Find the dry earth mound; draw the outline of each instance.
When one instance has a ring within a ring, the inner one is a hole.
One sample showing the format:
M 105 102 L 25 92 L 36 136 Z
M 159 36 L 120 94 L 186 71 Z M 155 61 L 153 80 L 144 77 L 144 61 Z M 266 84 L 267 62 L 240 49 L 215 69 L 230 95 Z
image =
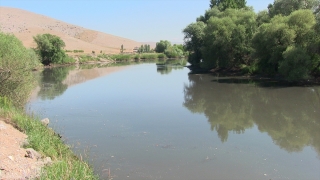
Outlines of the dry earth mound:
M 64 41 L 66 45 L 65 50 L 84 50 L 85 53 L 91 53 L 92 51 L 99 52 L 101 51 L 105 53 L 119 53 L 121 45 L 123 44 L 127 52 L 132 52 L 134 47 L 140 47 L 141 43 L 128 39 L 92 30 L 88 29 L 75 25 L 70 24 L 48 17 L 16 8 L 6 7 L 0 7 L 0 31 L 8 33 L 13 33 L 17 38 L 21 40 L 26 47 L 35 47 L 35 43 L 32 38 L 38 34 L 50 33 L 59 36 Z

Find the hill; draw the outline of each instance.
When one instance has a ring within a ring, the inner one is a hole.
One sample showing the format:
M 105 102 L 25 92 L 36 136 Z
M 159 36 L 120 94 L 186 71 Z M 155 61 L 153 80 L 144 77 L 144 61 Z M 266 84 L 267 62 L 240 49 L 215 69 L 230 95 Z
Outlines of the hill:
M 21 40 L 26 47 L 35 47 L 36 45 L 32 38 L 38 34 L 50 33 L 58 36 L 64 41 L 66 45 L 65 50 L 84 50 L 85 53 L 90 53 L 93 51 L 98 52 L 102 51 L 104 53 L 119 53 L 121 45 L 123 44 L 126 52 L 132 52 L 134 47 L 140 47 L 141 43 L 128 39 L 85 28 L 58 20 L 42 15 L 20 9 L 8 7 L 0 7 L 0 29 L 2 32 L 14 34 L 17 38 Z

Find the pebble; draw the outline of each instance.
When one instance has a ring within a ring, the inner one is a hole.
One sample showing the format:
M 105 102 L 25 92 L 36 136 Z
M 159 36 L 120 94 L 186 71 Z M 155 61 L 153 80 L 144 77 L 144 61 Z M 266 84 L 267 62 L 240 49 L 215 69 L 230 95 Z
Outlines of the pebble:
M 45 118 L 41 120 L 41 123 L 45 126 L 47 126 L 49 124 L 50 120 L 47 118 Z
M 9 159 L 13 161 L 14 161 L 14 157 L 12 156 L 8 156 Z

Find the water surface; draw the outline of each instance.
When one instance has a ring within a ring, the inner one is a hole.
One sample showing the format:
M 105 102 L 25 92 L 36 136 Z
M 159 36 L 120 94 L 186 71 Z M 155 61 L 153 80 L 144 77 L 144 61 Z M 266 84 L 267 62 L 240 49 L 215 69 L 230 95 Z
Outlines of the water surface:
M 320 87 L 301 87 L 283 86 L 271 81 L 254 81 L 241 78 L 217 77 L 212 75 L 198 74 L 188 74 L 189 70 L 180 66 L 157 67 L 154 63 L 148 63 L 114 67 L 62 67 L 54 69 L 46 69 L 41 75 L 39 87 L 35 89 L 33 98 L 27 106 L 30 112 L 34 112 L 41 117 L 48 117 L 51 121 L 50 126 L 60 133 L 68 144 L 73 145 L 74 150 L 79 154 L 88 154 L 97 174 L 103 179 L 108 179 L 110 169 L 112 179 L 145 180 L 157 179 L 172 180 L 201 179 L 205 180 L 218 179 L 311 179 L 320 180 Z

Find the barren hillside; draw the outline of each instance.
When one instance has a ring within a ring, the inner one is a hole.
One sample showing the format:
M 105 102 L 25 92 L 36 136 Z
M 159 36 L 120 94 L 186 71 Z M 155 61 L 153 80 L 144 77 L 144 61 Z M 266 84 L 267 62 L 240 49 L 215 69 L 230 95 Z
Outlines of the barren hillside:
M 59 36 L 64 41 L 66 45 L 65 49 L 70 50 L 84 50 L 86 54 L 93 51 L 97 52 L 101 51 L 105 53 L 119 53 L 121 45 L 123 44 L 127 52 L 132 52 L 133 47 L 139 47 L 141 43 L 128 39 L 88 29 L 75 25 L 70 24 L 48 17 L 23 10 L 14 8 L 6 7 L 0 7 L 0 31 L 8 33 L 13 33 L 16 37 L 20 39 L 26 47 L 36 47 L 32 37 L 38 34 L 50 33 Z

